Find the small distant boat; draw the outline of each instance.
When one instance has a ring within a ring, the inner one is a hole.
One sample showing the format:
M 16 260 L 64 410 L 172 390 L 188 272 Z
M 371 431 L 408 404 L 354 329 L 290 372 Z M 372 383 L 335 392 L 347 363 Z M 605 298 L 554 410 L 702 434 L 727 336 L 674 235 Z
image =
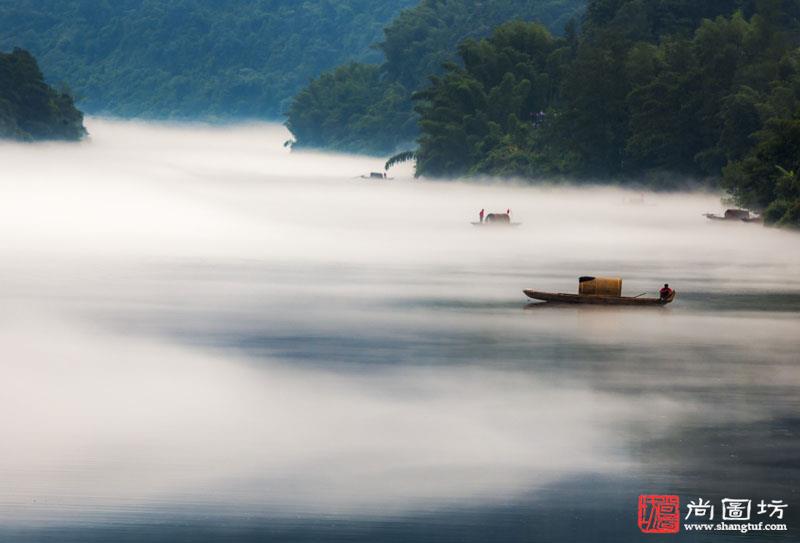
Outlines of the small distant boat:
M 506 213 L 491 213 L 485 216 L 484 222 L 472 222 L 471 225 L 480 227 L 489 226 L 509 226 L 514 227 L 519 226 L 523 223 L 513 222 L 511 220 L 510 214 Z
M 360 176 L 362 179 L 381 180 L 390 180 L 394 178 L 389 178 L 385 172 L 372 172 L 368 175 L 364 175 Z
M 742 209 L 727 209 L 722 216 L 711 213 L 705 213 L 704 216 L 710 220 L 723 221 L 739 221 L 749 223 L 759 223 L 764 222 L 762 218 L 756 215 L 752 215 L 750 211 Z
M 529 298 L 546 302 L 557 303 L 606 305 L 653 306 L 663 306 L 672 302 L 676 296 L 675 290 L 666 298 L 641 297 L 644 295 L 629 297 L 621 295 L 622 280 L 618 278 L 586 277 L 579 278 L 579 294 L 553 293 L 527 289 L 523 291 Z

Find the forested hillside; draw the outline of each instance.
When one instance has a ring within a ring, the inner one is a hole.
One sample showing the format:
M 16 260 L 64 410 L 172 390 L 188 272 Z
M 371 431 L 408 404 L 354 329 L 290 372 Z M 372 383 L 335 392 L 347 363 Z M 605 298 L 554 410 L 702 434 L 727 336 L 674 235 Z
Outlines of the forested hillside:
M 545 176 L 642 181 L 647 178 L 657 187 L 667 187 L 684 178 L 720 180 L 742 205 L 766 212 L 768 222 L 800 225 L 800 3 L 795 0 L 724 1 L 695 3 L 682 0 L 592 0 L 580 32 L 557 38 L 537 24 L 509 23 L 498 28 L 489 39 L 465 41 L 458 50 L 463 65 L 452 65 L 417 97 L 420 126 L 417 173 L 424 175 L 495 174 L 532 178 Z
M 46 84 L 35 59 L 28 51 L 16 49 L 12 52 L 7 54 L 0 51 L 0 138 L 7 138 L 25 140 L 76 140 L 82 138 L 86 132 L 83 126 L 83 114 L 74 107 L 72 97 L 65 92 L 59 92 Z
M 429 76 L 441 73 L 443 64 L 456 59 L 458 43 L 466 38 L 487 36 L 495 26 L 511 19 L 538 20 L 559 34 L 568 21 L 581 13 L 586 0 L 494 0 L 490 2 L 476 2 L 468 0 L 422 0 L 419 5 L 404 11 L 386 28 L 384 39 L 378 44 L 386 60 L 381 64 L 347 64 L 318 77 L 297 95 L 289 108 L 287 125 L 296 139 L 295 147 L 318 147 L 346 151 L 381 154 L 393 151 L 400 145 L 413 141 L 418 134 L 417 120 L 410 95 L 426 84 Z
M 68 82 L 79 98 L 82 109 L 92 113 L 161 118 L 278 118 L 286 109 L 288 99 L 317 74 L 349 60 L 378 61 L 381 55 L 370 46 L 381 39 L 383 27 L 403 8 L 415 4 L 417 0 L 226 0 L 222 2 L 211 0 L 0 0 L 0 50 L 23 46 L 37 56 L 50 82 Z

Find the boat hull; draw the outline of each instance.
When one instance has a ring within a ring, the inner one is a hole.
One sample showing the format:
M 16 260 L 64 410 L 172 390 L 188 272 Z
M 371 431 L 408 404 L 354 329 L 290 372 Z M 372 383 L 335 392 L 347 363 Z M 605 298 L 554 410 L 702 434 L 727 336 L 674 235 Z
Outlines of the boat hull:
M 530 290 L 522 291 L 530 298 L 546 302 L 555 303 L 581 304 L 602 305 L 629 306 L 663 306 L 669 304 L 674 300 L 676 295 L 674 291 L 669 297 L 664 299 L 658 298 L 642 298 L 595 295 L 588 295 L 557 293 L 553 293 Z

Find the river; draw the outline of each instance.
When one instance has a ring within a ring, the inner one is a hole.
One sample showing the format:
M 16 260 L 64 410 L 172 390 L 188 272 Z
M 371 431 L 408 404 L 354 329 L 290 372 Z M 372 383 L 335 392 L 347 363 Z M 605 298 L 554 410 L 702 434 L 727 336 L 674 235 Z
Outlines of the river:
M 325 541 L 358 542 L 612 542 L 649 540 L 636 525 L 639 494 L 674 494 L 689 499 L 747 498 L 786 501 L 789 532 L 740 535 L 745 540 L 798 541 L 800 478 L 800 235 L 750 224 L 710 222 L 701 213 L 721 211 L 720 194 L 631 192 L 600 186 L 530 185 L 496 181 L 415 181 L 406 164 L 385 181 L 359 178 L 382 167 L 382 160 L 321 153 L 291 153 L 281 145 L 288 136 L 281 126 L 260 124 L 227 127 L 88 120 L 91 139 L 79 144 L 0 144 L 0 369 L 0 540 L 26 542 Z M 667 281 L 679 294 L 666 308 L 529 307 L 522 288 L 574 293 L 579 275 L 620 275 L 626 294 L 654 293 Z M 512 212 L 517 229 L 471 227 L 481 209 Z M 717 541 L 737 535 L 683 533 L 682 541 Z

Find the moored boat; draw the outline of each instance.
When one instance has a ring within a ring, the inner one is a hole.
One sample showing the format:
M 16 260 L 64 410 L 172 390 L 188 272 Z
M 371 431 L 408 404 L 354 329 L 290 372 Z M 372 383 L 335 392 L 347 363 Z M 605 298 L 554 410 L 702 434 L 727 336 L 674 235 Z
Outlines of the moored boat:
M 363 179 L 378 180 L 391 180 L 395 178 L 388 177 L 387 172 L 372 172 L 368 175 L 363 175 L 359 176 Z
M 472 222 L 472 226 L 513 226 L 511 227 L 522 225 L 518 222 L 512 222 L 511 220 L 510 211 L 505 213 L 491 213 L 479 222 Z
M 742 209 L 729 209 L 724 212 L 724 215 L 718 215 L 711 213 L 702 214 L 708 219 L 716 221 L 739 221 L 749 223 L 763 223 L 763 218 L 757 215 L 753 215 L 750 211 Z

